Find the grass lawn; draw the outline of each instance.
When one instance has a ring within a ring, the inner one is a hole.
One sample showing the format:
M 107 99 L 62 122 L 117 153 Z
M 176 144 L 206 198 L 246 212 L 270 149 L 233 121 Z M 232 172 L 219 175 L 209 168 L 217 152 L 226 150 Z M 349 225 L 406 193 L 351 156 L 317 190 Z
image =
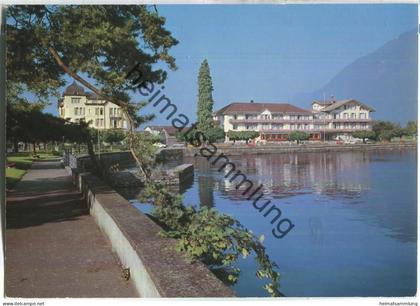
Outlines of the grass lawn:
M 16 168 L 21 169 L 29 169 L 31 165 L 33 160 L 56 159 L 60 157 L 58 156 L 52 155 L 52 153 L 48 153 L 42 152 L 36 154 L 40 157 L 38 158 L 33 158 L 32 153 L 24 152 L 20 153 L 12 153 L 7 155 L 7 162 L 16 164 Z
M 26 170 L 30 168 L 32 164 L 33 159 L 32 156 L 26 155 L 21 155 L 15 154 L 17 155 L 8 155 L 7 158 L 7 162 L 10 163 L 15 163 L 16 165 L 15 167 L 20 170 Z
M 38 153 L 39 158 L 33 158 L 32 153 L 24 152 L 19 153 L 12 153 L 7 155 L 7 163 L 12 163 L 16 164 L 12 167 L 6 168 L 6 183 L 7 189 L 11 189 L 23 176 L 26 172 L 26 170 L 30 168 L 32 164 L 33 160 L 57 159 L 58 157 L 51 154 L 47 152 L 47 153 L 44 152 Z
M 6 168 L 6 188 L 9 189 L 13 188 L 13 187 L 23 176 L 26 172 L 26 170 L 14 168 Z

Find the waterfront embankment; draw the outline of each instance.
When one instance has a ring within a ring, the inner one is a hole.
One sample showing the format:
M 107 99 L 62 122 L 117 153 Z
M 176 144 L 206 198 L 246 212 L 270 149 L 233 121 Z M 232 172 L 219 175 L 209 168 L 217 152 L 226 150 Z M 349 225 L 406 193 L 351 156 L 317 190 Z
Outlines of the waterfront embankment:
M 247 154 L 267 154 L 290 153 L 306 153 L 329 152 L 361 151 L 384 150 L 416 149 L 417 149 L 417 142 L 407 142 L 405 143 L 386 143 L 364 144 L 304 144 L 298 145 L 294 144 L 274 145 L 266 144 L 268 145 L 260 145 L 230 144 L 220 143 L 222 144 L 214 144 L 217 148 L 217 155 L 222 154 L 222 153 L 227 156 L 235 156 Z M 200 148 L 188 147 L 183 154 L 186 156 L 200 156 Z

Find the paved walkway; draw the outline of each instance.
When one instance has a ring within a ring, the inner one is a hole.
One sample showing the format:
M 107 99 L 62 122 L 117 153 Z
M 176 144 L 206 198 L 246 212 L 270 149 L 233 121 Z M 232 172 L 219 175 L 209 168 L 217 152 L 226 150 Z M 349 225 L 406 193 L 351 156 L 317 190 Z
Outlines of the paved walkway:
M 111 251 L 111 246 L 99 229 L 93 219 L 89 214 L 80 194 L 72 184 L 71 178 L 61 166 L 59 161 L 41 161 L 33 163 L 32 167 L 18 184 L 15 189 L 7 195 L 6 222 L 6 233 L 5 292 L 7 297 L 136 297 L 137 294 L 131 281 L 125 281 L 122 277 L 122 271 L 117 258 Z

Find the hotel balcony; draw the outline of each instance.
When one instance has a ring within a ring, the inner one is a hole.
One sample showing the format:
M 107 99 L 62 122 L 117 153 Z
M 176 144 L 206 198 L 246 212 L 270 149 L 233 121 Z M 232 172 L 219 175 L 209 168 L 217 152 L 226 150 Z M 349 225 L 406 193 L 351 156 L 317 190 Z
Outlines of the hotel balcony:
M 291 123 L 311 123 L 315 124 L 334 123 L 346 122 L 363 123 L 367 123 L 372 121 L 372 119 L 360 119 L 356 118 L 344 119 L 335 119 L 327 118 L 325 119 L 231 119 L 228 121 L 232 124 L 239 124 L 241 123 L 246 124 L 269 123 L 280 123 L 284 124 Z
M 242 123 L 244 124 L 265 123 L 284 123 L 282 124 L 291 123 L 322 123 L 327 122 L 321 119 L 231 119 L 228 121 L 232 124 L 238 124 Z
M 372 130 L 369 128 L 325 128 L 319 129 L 320 128 L 316 129 L 263 129 L 257 130 L 258 132 L 263 133 L 289 133 L 295 131 L 299 131 L 309 133 L 314 133 L 323 132 L 327 133 L 340 132 L 352 132 L 366 130 Z
M 327 122 L 339 123 L 342 122 L 350 122 L 363 123 L 367 123 L 372 121 L 372 119 L 368 119 L 352 118 L 349 118 L 345 119 L 327 119 Z

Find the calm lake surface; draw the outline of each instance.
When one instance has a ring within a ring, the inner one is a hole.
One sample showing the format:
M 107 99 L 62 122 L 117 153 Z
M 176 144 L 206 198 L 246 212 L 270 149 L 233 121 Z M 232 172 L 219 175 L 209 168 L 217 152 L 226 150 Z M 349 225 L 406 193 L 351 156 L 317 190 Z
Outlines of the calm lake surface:
M 256 184 L 263 184 L 266 195 L 282 212 L 282 216 L 290 219 L 296 225 L 283 239 L 277 239 L 271 233 L 273 226 L 268 218 L 254 208 L 251 201 L 244 199 L 233 183 L 224 178 L 224 174 L 211 167 L 205 158 L 183 160 L 195 164 L 195 178 L 183 193 L 186 204 L 213 207 L 224 213 L 232 215 L 256 234 L 265 236 L 264 244 L 271 258 L 278 264 L 281 275 L 281 292 L 287 296 L 399 296 L 414 295 L 416 290 L 417 207 L 416 174 L 417 165 L 416 150 L 401 151 L 278 154 L 268 155 L 252 155 L 229 158 Z M 266 296 L 266 291 L 262 287 L 263 283 L 255 277 L 255 264 L 252 257 L 240 262 L 241 273 L 239 282 L 233 287 L 238 296 Z M 145 212 L 150 212 L 151 205 L 139 203 L 133 191 L 126 195 L 136 207 Z

